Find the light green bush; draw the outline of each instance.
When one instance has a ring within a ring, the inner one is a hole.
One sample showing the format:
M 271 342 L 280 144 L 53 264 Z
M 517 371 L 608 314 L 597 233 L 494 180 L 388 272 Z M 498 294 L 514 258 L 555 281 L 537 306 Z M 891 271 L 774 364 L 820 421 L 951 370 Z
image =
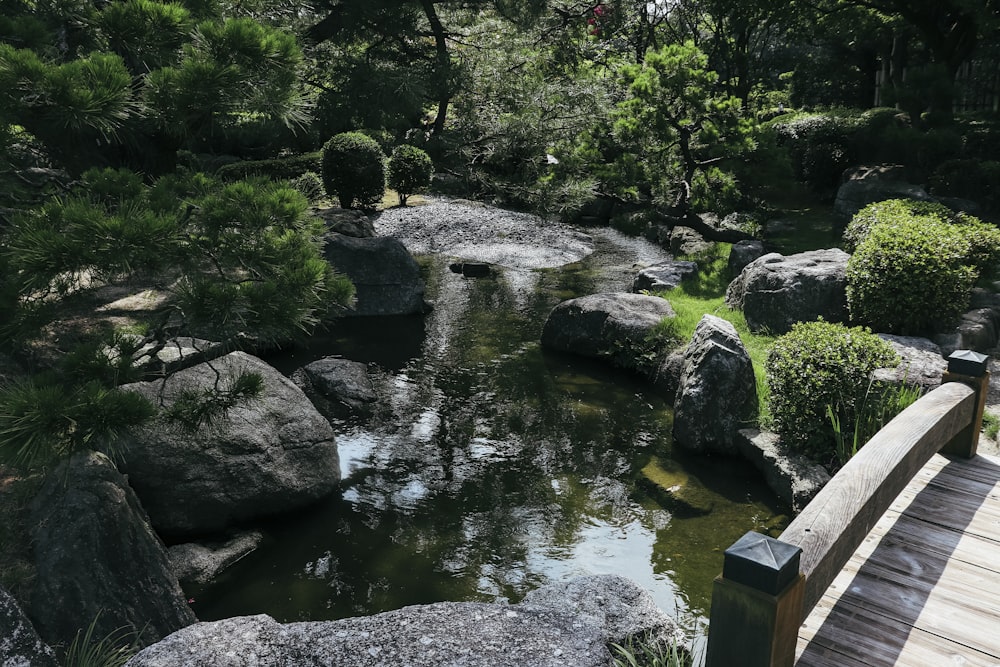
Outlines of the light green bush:
M 768 354 L 765 364 L 765 373 L 770 395 L 770 408 L 774 426 L 792 450 L 802 452 L 823 464 L 837 460 L 835 432 L 827 416 L 827 406 L 836 406 L 843 422 L 852 423 L 868 389 L 870 376 L 875 369 L 897 365 L 899 360 L 892 347 L 865 328 L 818 321 L 795 324 L 791 331 L 777 339 Z
M 907 199 L 893 199 L 870 204 L 861 209 L 852 219 L 845 229 L 843 236 L 843 245 L 846 252 L 854 252 L 875 225 L 885 223 L 893 223 L 899 220 L 910 218 L 933 218 L 943 222 L 954 216 L 953 212 L 945 206 L 936 202 L 919 201 Z
M 359 132 L 346 132 L 334 136 L 324 146 L 322 152 L 322 177 L 327 193 L 332 197 L 337 196 L 342 208 L 374 209 L 384 196 L 386 181 L 386 158 L 379 145 L 373 138 Z
M 393 151 L 388 163 L 388 181 L 389 187 L 396 191 L 400 200 L 400 204 L 405 206 L 408 196 L 425 190 L 430 185 L 433 173 L 433 164 L 428 154 L 421 149 L 410 145 L 403 144 L 396 147 Z
M 886 333 L 916 334 L 929 332 L 935 325 L 949 322 L 961 312 L 968 302 L 970 291 L 978 275 L 974 246 L 962 225 L 953 225 L 931 216 L 917 217 L 900 217 L 892 222 L 877 224 L 871 228 L 847 263 L 846 288 L 847 305 L 852 321 Z

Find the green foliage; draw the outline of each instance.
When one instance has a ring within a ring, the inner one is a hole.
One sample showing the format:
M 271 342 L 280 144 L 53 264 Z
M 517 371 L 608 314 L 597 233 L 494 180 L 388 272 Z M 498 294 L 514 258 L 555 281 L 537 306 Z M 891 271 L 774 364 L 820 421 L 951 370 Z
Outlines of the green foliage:
M 174 63 L 179 57 L 181 47 L 187 40 L 194 23 L 190 13 L 182 4 L 155 2 L 151 0 L 128 0 L 108 4 L 100 13 L 96 22 L 107 49 L 121 56 L 132 74 L 142 74 Z
M 613 667 L 690 667 L 695 663 L 691 654 L 674 639 L 669 641 L 648 634 L 641 636 L 630 635 L 623 645 L 612 643 L 610 647 L 614 655 Z
M 853 253 L 876 225 L 884 223 L 894 223 L 899 220 L 911 218 L 931 219 L 941 222 L 947 221 L 954 216 L 953 212 L 945 206 L 936 202 L 926 202 L 907 199 L 894 199 L 869 204 L 856 213 L 845 229 L 843 236 L 843 248 L 849 253 Z
M 64 384 L 51 377 L 41 377 L 18 382 L 0 389 L 0 463 L 25 471 L 48 467 L 77 451 L 88 449 L 103 451 L 114 458 L 124 428 L 152 418 L 154 407 L 140 395 L 106 387 L 96 380 L 73 385 Z
M 872 227 L 849 260 L 847 267 L 847 304 L 852 320 L 884 332 L 911 334 L 925 333 L 934 325 L 948 322 L 962 311 L 968 302 L 969 294 L 978 274 L 973 257 L 973 246 L 960 226 L 948 224 L 930 216 L 920 217 L 900 217 L 892 222 L 883 222 Z
M 395 190 L 399 196 L 400 204 L 405 206 L 408 196 L 425 190 L 430 185 L 433 173 L 433 164 L 428 154 L 420 148 L 404 144 L 394 148 L 387 165 L 387 180 L 389 187 Z
M 993 413 L 989 412 L 984 412 L 983 417 L 983 431 L 987 438 L 994 440 L 996 440 L 998 433 L 1000 433 L 1000 417 Z
M 100 638 L 94 636 L 95 630 L 100 614 L 98 614 L 85 630 L 79 630 L 67 649 L 62 663 L 64 667 L 121 667 L 139 650 L 136 644 L 137 634 L 132 628 L 122 628 Z
M 622 69 L 623 81 L 628 89 L 628 97 L 617 106 L 613 114 L 615 137 L 641 168 L 655 198 L 685 211 L 691 203 L 693 183 L 697 174 L 719 164 L 721 158 L 730 158 L 753 147 L 751 133 L 752 123 L 741 115 L 741 102 L 736 98 L 717 94 L 718 75 L 708 68 L 707 56 L 691 43 L 668 45 L 659 51 L 648 53 L 642 65 L 627 66 Z M 715 180 L 721 179 L 717 172 L 713 172 Z M 730 177 L 728 188 L 734 184 Z
M 819 321 L 795 324 L 790 332 L 778 338 L 768 354 L 765 369 L 770 396 L 770 407 L 774 425 L 790 448 L 805 453 L 818 462 L 828 463 L 836 459 L 836 441 L 827 413 L 827 406 L 835 406 L 842 423 L 853 423 L 863 402 L 872 372 L 878 368 L 894 366 L 900 361 L 891 346 L 864 328 Z
M 322 153 L 322 173 L 324 185 L 328 194 L 339 199 L 341 207 L 348 208 L 374 209 L 384 196 L 386 177 L 386 158 L 377 142 L 361 132 L 348 132 L 335 135 L 324 145 Z
M 866 443 L 893 418 L 918 399 L 923 394 L 919 386 L 884 384 L 871 381 L 864 397 L 855 413 L 853 424 L 845 421 L 839 406 L 827 405 L 827 415 L 834 433 L 837 460 L 840 465 L 845 464 Z
M 314 204 L 323 199 L 326 193 L 324 188 L 322 179 L 319 174 L 313 171 L 307 171 L 289 181 L 289 185 L 306 197 L 310 204 Z
M 228 181 L 244 179 L 255 176 L 267 177 L 273 180 L 290 180 L 298 177 L 307 172 L 319 172 L 321 168 L 321 152 L 309 153 L 309 154 L 261 160 L 244 160 L 224 165 L 216 170 L 215 174 L 219 179 Z
M 930 190 L 935 195 L 970 199 L 981 205 L 988 211 L 1000 211 L 1000 161 L 972 159 L 956 159 L 943 162 L 934 170 L 929 179 Z
M 243 372 L 233 377 L 226 384 L 203 390 L 186 389 L 181 392 L 166 412 L 168 418 L 176 421 L 189 431 L 194 432 L 226 416 L 231 409 L 237 406 L 260 396 L 264 388 L 263 377 L 257 372 Z
M 815 189 L 825 191 L 836 186 L 844 169 L 853 162 L 852 140 L 853 125 L 850 120 L 834 114 L 799 114 L 790 118 L 780 117 L 770 125 L 779 138 L 779 143 L 789 151 L 797 177 Z

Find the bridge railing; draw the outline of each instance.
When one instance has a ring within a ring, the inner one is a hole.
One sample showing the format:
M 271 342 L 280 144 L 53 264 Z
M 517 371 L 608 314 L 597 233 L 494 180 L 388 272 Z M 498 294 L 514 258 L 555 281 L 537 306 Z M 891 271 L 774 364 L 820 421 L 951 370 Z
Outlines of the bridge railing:
M 862 447 L 787 527 L 779 540 L 750 531 L 726 551 L 723 572 L 714 582 L 709 631 L 706 667 L 792 667 L 799 627 L 878 520 L 929 459 L 938 452 L 967 457 L 975 456 L 989 382 L 985 356 L 960 350 L 949 357 L 949 369 L 941 385 L 904 410 Z

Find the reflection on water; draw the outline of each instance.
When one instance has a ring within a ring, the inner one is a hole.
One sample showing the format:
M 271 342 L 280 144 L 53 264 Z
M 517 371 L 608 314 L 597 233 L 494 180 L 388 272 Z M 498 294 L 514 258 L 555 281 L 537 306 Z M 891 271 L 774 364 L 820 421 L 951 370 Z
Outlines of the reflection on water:
M 512 271 L 487 279 L 468 279 L 448 271 L 445 259 L 424 260 L 429 294 L 437 306 L 427 317 L 347 321 L 309 347 L 287 351 L 270 360 L 285 373 L 327 353 L 379 364 L 376 386 L 384 400 L 369 421 L 336 422 L 343 477 L 342 493 L 302 512 L 265 522 L 266 543 L 210 586 L 189 591 L 201 620 L 264 612 L 281 621 L 332 619 L 445 600 L 518 600 L 533 587 L 583 574 L 620 573 L 648 589 L 662 608 L 706 614 L 713 577 L 721 570 L 722 551 L 747 530 L 765 528 L 784 512 L 753 470 L 736 461 L 688 457 L 671 449 L 671 407 L 644 382 L 593 362 L 543 351 L 537 343 L 546 314 L 561 299 L 588 293 L 628 289 L 634 262 L 656 260 L 657 248 L 601 231 L 595 255 L 576 265 L 541 272 Z

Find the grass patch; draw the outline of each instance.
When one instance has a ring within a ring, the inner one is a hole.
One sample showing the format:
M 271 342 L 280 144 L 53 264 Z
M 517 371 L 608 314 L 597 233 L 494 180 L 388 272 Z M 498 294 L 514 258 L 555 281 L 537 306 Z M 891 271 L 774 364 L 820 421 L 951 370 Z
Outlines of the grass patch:
M 713 248 L 697 255 L 681 258 L 698 263 L 699 270 L 695 277 L 685 281 L 676 289 L 657 294 L 668 300 L 677 315 L 673 322 L 674 332 L 681 345 L 687 345 L 704 314 L 712 314 L 733 324 L 747 350 L 753 364 L 757 388 L 759 424 L 763 427 L 770 426 L 769 393 L 764 373 L 764 364 L 767 354 L 777 337 L 751 333 L 742 312 L 728 307 L 725 302 L 725 292 L 730 280 L 728 273 L 728 259 L 731 244 L 717 243 Z

